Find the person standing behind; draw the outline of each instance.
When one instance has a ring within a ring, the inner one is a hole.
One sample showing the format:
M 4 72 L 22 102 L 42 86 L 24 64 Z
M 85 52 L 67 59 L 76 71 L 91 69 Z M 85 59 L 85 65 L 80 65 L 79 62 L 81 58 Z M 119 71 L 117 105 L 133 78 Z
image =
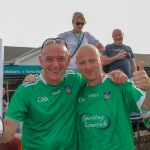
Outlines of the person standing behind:
M 112 33 L 112 37 L 114 41 L 114 43 L 106 45 L 105 50 L 102 55 L 103 55 L 103 65 L 108 65 L 109 67 L 108 72 L 112 71 L 113 70 L 119 69 L 123 71 L 128 77 L 130 79 L 132 79 L 132 73 L 137 70 L 137 67 L 135 62 L 134 55 L 131 48 L 128 46 L 123 44 L 123 37 L 124 35 L 120 29 L 114 29 Z M 105 70 L 104 71 L 105 73 Z
M 104 47 L 99 41 L 99 40 L 94 37 L 91 33 L 87 32 L 83 32 L 82 30 L 85 24 L 86 24 L 86 20 L 84 16 L 81 12 L 74 12 L 72 20 L 73 30 L 67 31 L 58 35 L 58 38 L 60 38 L 64 40 L 67 44 L 68 51 L 71 57 L 71 59 L 69 67 L 68 67 L 69 69 L 78 70 L 75 62 L 76 60 L 76 59 L 75 55 L 77 51 L 81 44 L 82 45 L 87 44 L 91 44 L 97 47 L 100 53 L 102 53 L 103 52 L 105 48 Z

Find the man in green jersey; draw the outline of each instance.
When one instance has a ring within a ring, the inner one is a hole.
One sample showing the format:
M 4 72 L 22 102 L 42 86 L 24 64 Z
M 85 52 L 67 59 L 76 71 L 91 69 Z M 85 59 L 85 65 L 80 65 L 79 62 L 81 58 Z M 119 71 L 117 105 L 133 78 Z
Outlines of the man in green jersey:
M 76 120 L 76 104 L 77 106 L 76 96 L 81 87 L 85 86 L 85 80 L 79 73 L 75 73 L 71 71 L 68 71 L 65 73 L 70 61 L 70 57 L 68 53 L 66 45 L 62 39 L 57 38 L 55 39 L 48 39 L 43 43 L 42 48 L 41 56 L 39 56 L 39 60 L 43 70 L 42 74 L 37 78 L 35 82 L 26 82 L 19 86 L 19 87 L 15 92 L 12 98 L 7 112 L 5 116 L 4 123 L 4 133 L 2 139 L 0 139 L 0 142 L 5 142 L 10 141 L 13 137 L 21 120 L 23 122 L 22 143 L 23 150 L 77 150 L 77 130 L 75 122 Z M 124 76 L 121 72 L 121 75 L 118 75 L 119 77 Z M 118 82 L 125 82 L 122 79 Z
M 134 86 L 133 82 L 129 81 L 125 83 L 120 85 L 116 85 L 111 81 L 109 77 L 101 72 L 100 68 L 102 64 L 102 60 L 96 47 L 87 44 L 79 48 L 76 57 L 76 63 L 78 68 L 80 72 L 84 77 L 87 81 L 87 85 L 79 92 L 78 99 L 78 106 L 77 111 L 78 115 L 78 134 L 79 150 L 134 150 L 133 135 L 130 118 L 129 116 L 131 112 L 142 111 L 150 110 L 150 80 L 146 73 L 145 73 L 144 69 L 141 69 L 133 74 L 133 79 L 135 84 L 140 88 L 144 88 L 146 92 L 146 96 L 142 91 Z M 142 65 L 141 63 L 139 68 L 143 68 Z

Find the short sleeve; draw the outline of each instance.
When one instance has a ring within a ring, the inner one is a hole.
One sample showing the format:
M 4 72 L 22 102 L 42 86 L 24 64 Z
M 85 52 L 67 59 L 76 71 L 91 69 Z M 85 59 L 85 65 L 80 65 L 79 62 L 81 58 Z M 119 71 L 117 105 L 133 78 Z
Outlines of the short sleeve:
M 105 50 L 102 54 L 102 55 L 106 55 L 109 56 L 109 54 L 110 44 L 109 44 L 105 46 Z
M 86 38 L 88 38 L 89 41 L 88 44 L 92 44 L 92 45 L 96 46 L 100 43 L 99 40 L 90 33 L 88 32 L 83 33 L 85 34 Z
M 15 92 L 12 97 L 7 111 L 5 117 L 7 117 L 11 119 L 14 119 L 14 121 L 23 121 L 26 117 L 28 115 L 28 111 L 30 106 L 30 99 L 27 93 L 27 91 L 24 87 L 23 85 L 20 85 Z
M 139 89 L 134 86 L 133 82 L 129 81 L 122 85 L 121 90 L 123 91 L 119 91 L 123 94 L 123 99 L 125 102 L 123 103 L 125 103 L 128 110 L 129 115 L 132 112 L 139 112 L 140 110 L 140 113 L 142 109 L 141 108 L 143 102 L 145 98 L 145 92 Z

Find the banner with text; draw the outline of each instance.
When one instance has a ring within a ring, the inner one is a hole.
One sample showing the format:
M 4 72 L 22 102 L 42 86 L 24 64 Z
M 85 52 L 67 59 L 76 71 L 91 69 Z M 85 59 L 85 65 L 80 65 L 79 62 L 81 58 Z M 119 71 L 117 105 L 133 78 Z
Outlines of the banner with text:
M 6 66 L 5 64 L 4 69 L 4 76 L 13 76 L 18 75 L 16 76 L 20 75 L 23 76 L 21 75 L 36 74 L 40 74 L 42 68 L 40 67 L 42 66 L 14 66 L 16 65 L 12 66 Z

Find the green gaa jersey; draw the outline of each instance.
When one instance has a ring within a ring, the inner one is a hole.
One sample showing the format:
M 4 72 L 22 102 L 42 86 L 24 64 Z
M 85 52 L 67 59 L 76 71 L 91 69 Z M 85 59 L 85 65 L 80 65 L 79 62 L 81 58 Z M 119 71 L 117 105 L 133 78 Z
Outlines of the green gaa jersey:
M 77 73 L 66 73 L 63 77 L 59 85 L 55 86 L 46 83 L 41 74 L 34 83 L 29 82 L 21 84 L 14 94 L 12 98 L 7 112 L 6 117 L 14 121 L 23 121 L 23 129 L 22 140 L 23 150 L 77 150 L 77 130 L 75 122 L 76 120 L 76 110 L 77 104 L 76 97 L 79 90 L 84 84 L 85 86 L 85 81 L 81 75 Z
M 103 80 L 103 82 L 95 86 L 91 87 L 87 86 L 82 90 L 80 91 L 78 99 L 78 110 L 77 108 L 78 116 L 78 134 L 79 150 L 134 150 L 133 133 L 130 118 L 130 113 L 138 111 L 137 103 L 141 105 L 145 97 L 144 93 L 135 87 L 133 86 L 132 82 L 127 82 L 121 85 L 116 85 L 106 76 Z

